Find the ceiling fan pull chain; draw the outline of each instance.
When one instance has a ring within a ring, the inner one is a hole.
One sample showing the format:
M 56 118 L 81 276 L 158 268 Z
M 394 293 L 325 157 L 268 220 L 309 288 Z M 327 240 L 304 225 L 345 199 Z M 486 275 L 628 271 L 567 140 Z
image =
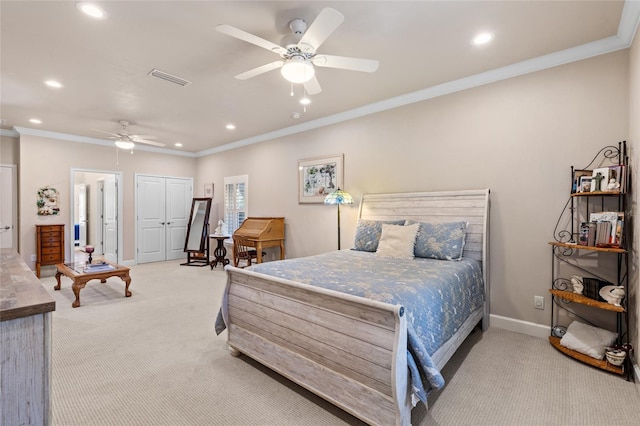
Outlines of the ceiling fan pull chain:
M 293 97 L 294 95 L 294 87 L 293 83 L 291 83 L 291 87 L 290 96 Z

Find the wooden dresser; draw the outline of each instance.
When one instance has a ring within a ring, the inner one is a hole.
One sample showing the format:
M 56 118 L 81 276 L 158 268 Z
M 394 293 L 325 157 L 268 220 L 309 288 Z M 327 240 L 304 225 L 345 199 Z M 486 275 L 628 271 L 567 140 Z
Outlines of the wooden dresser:
M 36 244 L 37 248 L 36 271 L 36 276 L 40 278 L 41 265 L 54 265 L 60 263 L 64 263 L 65 254 L 64 235 L 64 224 L 48 224 L 46 225 L 36 225 Z

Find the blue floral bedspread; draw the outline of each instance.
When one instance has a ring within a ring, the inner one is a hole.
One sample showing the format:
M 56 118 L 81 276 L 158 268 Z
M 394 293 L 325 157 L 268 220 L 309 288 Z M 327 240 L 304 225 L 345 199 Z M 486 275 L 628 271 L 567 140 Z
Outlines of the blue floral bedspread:
M 252 271 L 311 285 L 315 285 L 337 291 L 404 307 L 407 314 L 408 338 L 408 356 L 414 394 L 426 404 L 426 397 L 430 390 L 443 387 L 444 381 L 430 357 L 439 347 L 457 332 L 469 315 L 484 303 L 484 290 L 481 266 L 478 261 L 466 258 L 459 261 L 449 261 L 420 258 L 410 259 L 381 258 L 374 253 L 351 250 L 342 250 L 314 256 L 259 264 L 249 267 Z M 225 328 L 220 314 L 216 323 L 216 332 L 220 332 Z

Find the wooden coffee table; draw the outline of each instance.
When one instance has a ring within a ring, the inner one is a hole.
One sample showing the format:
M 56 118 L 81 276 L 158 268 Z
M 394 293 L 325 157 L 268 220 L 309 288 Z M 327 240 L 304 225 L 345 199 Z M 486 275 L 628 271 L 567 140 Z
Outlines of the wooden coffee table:
M 114 268 L 107 271 L 85 271 L 86 263 L 56 264 L 57 271 L 56 276 L 57 284 L 53 290 L 60 290 L 61 286 L 60 276 L 63 275 L 68 277 L 73 280 L 72 289 L 76 298 L 72 305 L 73 309 L 80 306 L 80 290 L 85 287 L 88 281 L 99 279 L 101 283 L 105 283 L 107 278 L 112 277 L 120 277 L 125 283 L 125 297 L 130 297 L 132 293 L 129 290 L 131 279 L 129 275 L 129 268 L 113 263 L 106 262 Z

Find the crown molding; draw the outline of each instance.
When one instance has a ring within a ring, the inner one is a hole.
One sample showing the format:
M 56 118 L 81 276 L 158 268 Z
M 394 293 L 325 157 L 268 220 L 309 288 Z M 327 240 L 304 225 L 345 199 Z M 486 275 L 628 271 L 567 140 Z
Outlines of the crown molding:
M 92 144 L 110 147 L 114 147 L 114 141 L 96 138 L 75 135 L 44 130 L 21 127 L 13 127 L 18 136 L 23 135 L 35 136 L 68 141 Z M 137 151 L 141 151 L 152 152 L 171 155 L 175 155 L 189 157 L 196 157 L 196 154 L 190 152 L 186 152 L 143 145 L 144 144 L 136 144 L 134 149 Z
M 196 157 L 201 157 L 239 148 L 261 142 L 339 123 L 379 112 L 396 108 L 496 82 L 551 68 L 628 48 L 632 45 L 640 20 L 640 0 L 627 0 L 624 5 L 618 29 L 617 35 L 517 63 L 478 74 L 445 83 L 343 112 L 263 134 L 243 139 L 195 153 Z
M 15 130 L 1 129 L 0 130 L 0 136 L 10 137 L 14 138 L 18 138 L 19 136 L 19 135 Z

